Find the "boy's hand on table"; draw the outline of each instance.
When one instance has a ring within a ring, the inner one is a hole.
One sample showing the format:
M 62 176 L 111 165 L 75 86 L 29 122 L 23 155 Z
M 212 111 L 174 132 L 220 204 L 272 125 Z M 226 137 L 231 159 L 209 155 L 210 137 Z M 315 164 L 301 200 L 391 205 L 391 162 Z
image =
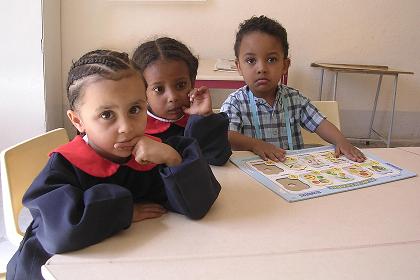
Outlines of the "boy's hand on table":
M 168 166 L 174 166 L 178 165 L 182 162 L 182 158 L 180 154 L 173 148 L 167 144 L 158 142 L 146 136 L 142 136 L 137 143 L 133 151 L 134 156 L 136 161 L 142 164 L 154 163 L 157 164 L 165 164 Z
M 135 203 L 133 207 L 133 213 L 132 222 L 138 222 L 147 219 L 156 218 L 160 217 L 168 211 L 162 206 L 162 205 L 154 203 Z
M 337 128 L 330 122 L 326 119 L 324 119 L 317 128 L 315 132 L 323 139 L 328 142 L 335 145 L 335 156 L 338 157 L 342 154 L 349 159 L 356 162 L 363 162 L 366 158 L 362 152 L 351 144 Z
M 281 161 L 281 162 L 285 160 L 285 150 L 284 150 L 264 141 L 256 139 L 255 140 L 254 138 L 255 142 L 253 145 L 252 152 L 253 152 L 258 155 L 264 160 L 268 160 L 268 159 L 272 160 L 276 162 Z
M 356 162 L 362 162 L 366 160 L 366 157 L 361 151 L 346 140 L 347 141 L 340 142 L 336 144 L 335 151 L 335 156 L 338 157 L 342 154 L 349 159 Z
M 197 89 L 193 89 L 189 94 L 190 101 L 190 105 L 189 107 L 185 107 L 183 108 L 184 112 L 191 115 L 194 114 L 205 116 L 207 116 L 213 113 L 212 109 L 212 105 L 210 93 L 208 88 L 204 86 L 201 87 Z

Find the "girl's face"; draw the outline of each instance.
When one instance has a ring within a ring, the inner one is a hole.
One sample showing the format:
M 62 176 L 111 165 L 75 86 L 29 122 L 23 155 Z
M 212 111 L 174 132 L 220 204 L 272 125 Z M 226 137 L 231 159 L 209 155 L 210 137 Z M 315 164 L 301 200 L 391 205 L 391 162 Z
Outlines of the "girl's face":
M 275 94 L 278 84 L 283 74 L 287 73 L 288 68 L 290 63 L 289 59 L 284 57 L 284 53 L 281 44 L 277 38 L 271 35 L 256 31 L 244 35 L 241 42 L 239 50 L 239 56 L 236 62 L 239 73 L 243 76 L 246 83 L 254 94 L 259 97 L 266 97 Z
M 75 111 L 68 110 L 67 114 L 71 121 L 80 132 L 87 134 L 90 146 L 99 154 L 108 159 L 115 162 L 121 162 L 131 155 L 133 149 L 136 142 L 135 140 L 143 135 L 145 129 L 147 117 L 147 105 L 144 82 L 140 76 L 136 74 L 132 74 L 117 81 L 101 79 L 85 86 L 81 93 Z M 125 149 L 115 149 L 114 145 L 118 143 L 135 143 Z
M 178 60 L 158 60 L 147 66 L 143 74 L 147 84 L 147 88 L 146 92 L 149 106 L 154 114 L 164 119 L 175 120 L 183 116 L 183 107 L 189 107 L 190 103 L 188 95 L 193 86 L 189 74 L 189 70 L 187 65 L 184 61 Z

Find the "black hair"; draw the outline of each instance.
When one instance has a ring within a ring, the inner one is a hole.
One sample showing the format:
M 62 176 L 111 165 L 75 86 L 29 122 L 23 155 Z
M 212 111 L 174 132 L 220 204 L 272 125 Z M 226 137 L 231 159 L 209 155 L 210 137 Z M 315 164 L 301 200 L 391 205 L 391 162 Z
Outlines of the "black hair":
M 132 57 L 135 67 L 143 73 L 146 68 L 151 64 L 159 60 L 167 60 L 169 59 L 183 61 L 185 62 L 187 66 L 189 71 L 189 75 L 192 83 L 194 83 L 196 78 L 198 66 L 198 59 L 191 52 L 188 47 L 181 42 L 172 38 L 166 37 L 160 37 L 158 39 L 146 42 L 137 47 Z
M 118 80 L 129 75 L 127 71 L 136 72 L 129 57 L 126 53 L 109 50 L 95 50 L 87 53 L 80 57 L 77 61 L 73 63 L 68 73 L 67 88 L 67 96 L 71 110 L 74 110 L 78 99 L 79 99 L 82 88 L 88 83 L 98 79 L 105 79 Z
M 289 45 L 287 39 L 287 32 L 285 28 L 279 23 L 275 20 L 267 17 L 263 15 L 258 17 L 254 16 L 246 20 L 239 25 L 239 29 L 236 34 L 236 38 L 234 46 L 234 50 L 236 58 L 238 58 L 240 45 L 243 38 L 246 34 L 250 33 L 255 31 L 265 33 L 275 37 L 278 39 L 282 46 L 285 58 L 289 57 L 288 56 Z

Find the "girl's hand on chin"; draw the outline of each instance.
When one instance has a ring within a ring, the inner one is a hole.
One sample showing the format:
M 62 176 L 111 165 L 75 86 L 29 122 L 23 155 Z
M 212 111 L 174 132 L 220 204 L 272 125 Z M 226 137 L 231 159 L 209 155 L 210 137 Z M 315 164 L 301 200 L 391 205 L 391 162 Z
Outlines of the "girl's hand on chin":
M 179 165 L 182 161 L 182 157 L 175 149 L 168 145 L 154 140 L 146 136 L 142 136 L 137 143 L 133 151 L 134 156 L 136 161 L 142 164 L 150 163 L 161 164 L 165 164 L 168 166 L 174 166 Z

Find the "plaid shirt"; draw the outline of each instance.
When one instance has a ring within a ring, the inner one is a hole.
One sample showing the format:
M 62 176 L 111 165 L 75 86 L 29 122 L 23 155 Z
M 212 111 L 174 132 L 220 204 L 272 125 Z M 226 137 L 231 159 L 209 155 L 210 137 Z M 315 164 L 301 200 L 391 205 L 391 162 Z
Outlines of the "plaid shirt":
M 288 101 L 288 107 L 293 147 L 293 149 L 302 149 L 304 146 L 301 131 L 301 127 L 313 132 L 316 130 L 319 125 L 325 118 L 310 101 L 309 99 L 300 94 L 298 90 L 282 85 L 280 85 L 278 89 L 273 107 L 268 104 L 263 98 L 254 97 L 257 109 L 258 118 L 259 118 L 262 140 L 284 149 L 289 149 L 288 145 L 287 132 L 285 120 L 285 113 L 283 109 L 281 95 L 283 95 Z M 236 131 L 250 137 L 256 138 L 256 132 L 252 122 L 252 113 L 250 107 L 250 101 L 247 94 L 248 87 L 244 86 L 229 95 L 222 105 L 221 112 L 225 112 L 229 118 L 229 130 Z

